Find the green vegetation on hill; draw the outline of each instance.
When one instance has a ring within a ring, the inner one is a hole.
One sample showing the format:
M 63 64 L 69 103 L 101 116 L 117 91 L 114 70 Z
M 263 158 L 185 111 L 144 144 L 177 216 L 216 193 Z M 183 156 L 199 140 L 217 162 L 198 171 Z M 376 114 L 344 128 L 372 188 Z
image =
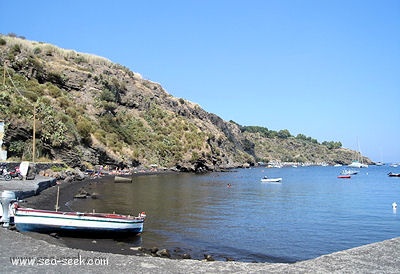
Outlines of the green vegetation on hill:
M 261 134 L 263 137 L 268 138 L 275 138 L 286 139 L 295 136 L 292 136 L 290 132 L 286 129 L 277 131 L 271 130 L 267 130 L 269 129 L 265 127 L 255 126 L 240 126 L 241 132 L 257 133 Z M 321 144 L 325 146 L 329 149 L 337 149 L 342 147 L 342 146 L 341 142 L 331 141 L 323 141 Z M 299 134 L 294 138 L 296 139 L 316 144 L 320 144 L 317 140 L 307 136 L 303 134 Z
M 354 152 L 342 148 L 341 143 L 332 141 L 320 143 L 316 140 L 301 134 L 293 137 L 287 129 L 274 131 L 258 126 L 242 126 L 232 121 L 228 122 L 213 114 L 207 112 L 195 104 L 181 98 L 176 98 L 165 92 L 159 84 L 147 80 L 123 66 L 114 63 L 104 58 L 62 49 L 45 43 L 29 41 L 12 36 L 0 36 L 0 75 L 3 76 L 0 86 L 0 119 L 6 122 L 5 146 L 11 159 L 32 160 L 33 117 L 35 112 L 36 126 L 36 159 L 42 160 L 61 161 L 71 166 L 111 165 L 120 167 L 155 164 L 166 167 L 174 167 L 184 170 L 208 170 L 254 164 L 258 161 L 282 161 L 346 163 L 351 161 Z

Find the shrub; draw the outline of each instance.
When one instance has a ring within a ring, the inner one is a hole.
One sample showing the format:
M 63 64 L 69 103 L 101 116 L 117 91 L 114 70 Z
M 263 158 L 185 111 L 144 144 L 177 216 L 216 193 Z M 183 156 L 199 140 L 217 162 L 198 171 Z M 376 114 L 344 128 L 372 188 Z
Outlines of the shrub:
M 22 157 L 23 153 L 25 149 L 25 142 L 20 140 L 15 141 L 11 142 L 8 148 L 8 152 L 10 152 L 12 156 L 15 156 Z
M 34 54 L 39 55 L 42 51 L 40 47 L 36 47 L 33 51 Z
M 286 129 L 282 130 L 281 129 L 278 133 L 278 138 L 286 139 L 290 137 L 291 137 L 291 136 L 290 132 Z
M 75 61 L 77 64 L 86 63 L 87 63 L 86 59 L 82 56 L 78 55 L 79 56 L 75 57 Z
M 108 102 L 114 102 L 116 101 L 116 97 L 114 93 L 113 92 L 106 88 L 105 90 L 104 88 L 100 95 L 100 100 Z
M 83 139 L 89 139 L 92 131 L 92 122 L 87 119 L 83 117 L 80 117 L 78 121 L 76 126 L 79 134 L 80 134 Z
M 50 72 L 47 77 L 47 80 L 52 83 L 60 87 L 64 86 L 65 82 L 65 81 L 61 75 L 57 73 L 53 72 Z
M 11 49 L 11 51 L 14 55 L 20 53 L 21 53 L 21 46 L 19 44 L 15 44 Z

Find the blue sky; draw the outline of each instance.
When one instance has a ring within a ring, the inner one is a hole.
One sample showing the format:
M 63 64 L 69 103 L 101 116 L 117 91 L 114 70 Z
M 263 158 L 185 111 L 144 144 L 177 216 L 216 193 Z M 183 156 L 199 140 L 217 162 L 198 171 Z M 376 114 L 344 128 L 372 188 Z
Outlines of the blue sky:
M 137 1 L 122 0 L 116 1 L 88 0 L 52 1 L 1 1 L 0 34 L 14 33 L 30 40 L 46 42 L 64 48 L 102 56 L 127 67 L 152 81 L 159 83 L 173 96 L 197 103 L 207 111 L 218 115 L 225 120 L 232 120 L 242 125 L 257 125 L 273 130 L 287 129 L 294 135 L 301 133 L 321 141 L 341 141 L 344 147 L 357 150 L 359 144 L 362 154 L 376 161 L 400 162 L 400 0 L 332 0 L 259 0 L 239 1 L 235 0 Z

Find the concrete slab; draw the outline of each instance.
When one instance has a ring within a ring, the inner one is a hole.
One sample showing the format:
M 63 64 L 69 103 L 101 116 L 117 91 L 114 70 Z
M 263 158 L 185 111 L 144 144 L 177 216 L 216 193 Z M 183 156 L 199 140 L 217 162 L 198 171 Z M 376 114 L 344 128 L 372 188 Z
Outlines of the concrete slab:
M 133 256 L 78 250 L 51 244 L 42 240 L 36 239 L 23 234 L 5 229 L 0 229 L 0 264 L 2 273 L 129 273 L 400 273 L 400 259 L 398 255 L 400 250 L 400 238 L 392 239 L 326 255 L 313 259 L 292 264 L 276 263 L 258 263 L 224 262 L 219 261 L 209 262 L 193 260 L 177 260 L 158 258 L 147 256 Z
M 24 199 L 32 196 L 37 195 L 42 191 L 52 186 L 56 185 L 56 179 L 48 177 L 36 175 L 35 180 L 9 180 L 11 181 L 0 180 L 0 193 L 5 190 L 13 191 L 18 199 Z

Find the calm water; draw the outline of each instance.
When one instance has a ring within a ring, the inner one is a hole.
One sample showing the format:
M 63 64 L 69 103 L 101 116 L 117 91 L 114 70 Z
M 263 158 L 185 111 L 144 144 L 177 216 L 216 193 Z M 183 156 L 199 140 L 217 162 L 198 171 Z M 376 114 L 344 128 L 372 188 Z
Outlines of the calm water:
M 148 216 L 145 225 L 145 232 L 137 238 L 126 242 L 128 246 L 158 247 L 173 250 L 177 248 L 191 254 L 194 259 L 202 259 L 205 253 L 213 255 L 216 260 L 224 260 L 225 256 L 240 261 L 275 262 L 291 262 L 313 258 L 322 255 L 362 245 L 400 236 L 400 207 L 398 213 L 392 209 L 392 204 L 395 200 L 400 206 L 400 178 L 393 178 L 386 176 L 389 171 L 399 172 L 395 168 L 371 166 L 348 179 L 337 179 L 342 167 L 307 167 L 272 169 L 263 168 L 241 169 L 226 173 L 214 173 L 203 175 L 177 174 L 136 177 L 133 184 L 98 183 L 91 187 L 102 196 L 98 199 L 75 200 L 71 204 L 72 210 L 89 211 L 95 208 L 97 212 L 116 212 L 124 214 L 136 214 L 145 210 Z M 284 178 L 282 183 L 261 183 L 259 179 L 265 175 Z

